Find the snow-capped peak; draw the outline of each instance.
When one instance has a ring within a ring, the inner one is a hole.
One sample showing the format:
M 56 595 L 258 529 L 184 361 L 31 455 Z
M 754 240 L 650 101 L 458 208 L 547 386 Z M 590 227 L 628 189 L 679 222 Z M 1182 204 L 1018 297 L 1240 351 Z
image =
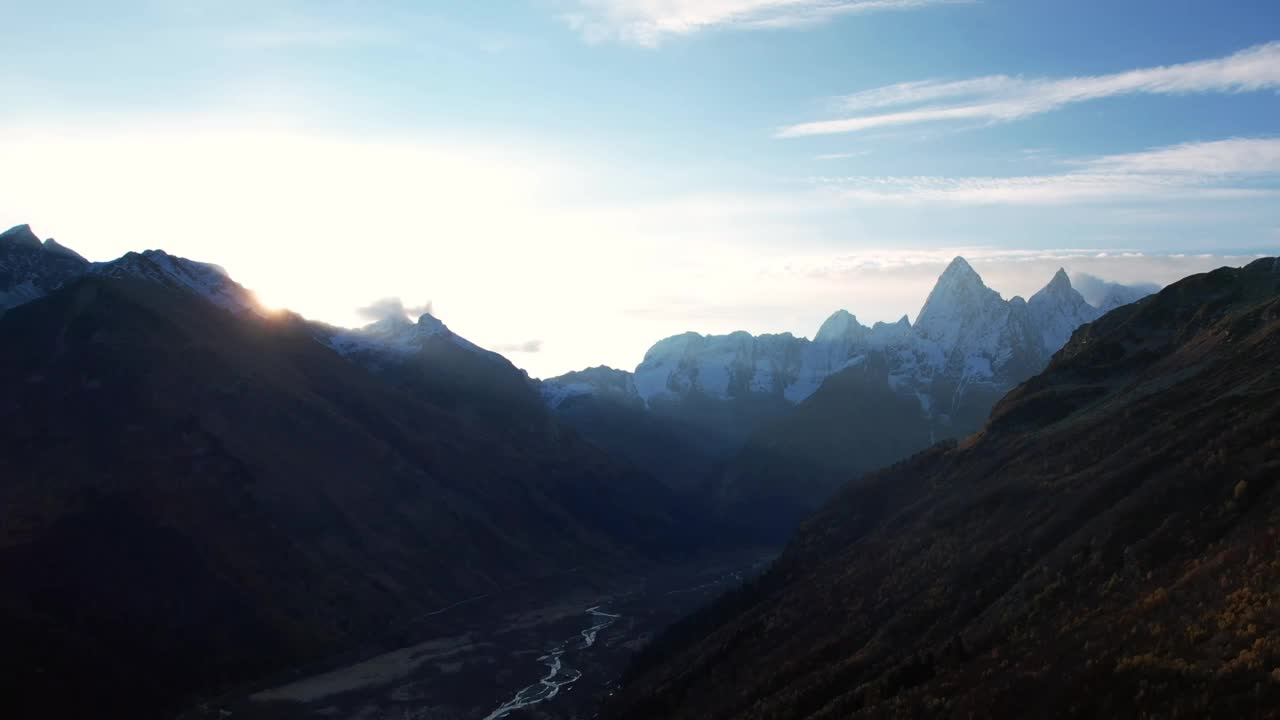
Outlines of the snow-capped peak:
M 1032 296 L 1026 303 L 1033 328 L 1040 334 L 1043 351 L 1049 356 L 1063 346 L 1076 328 L 1083 324 L 1098 319 L 1098 310 L 1087 303 L 1082 295 L 1072 287 L 1071 281 L 1063 269 L 1059 269 L 1049 284 Z
M 357 331 L 369 336 L 393 342 L 406 343 L 412 345 L 430 337 L 439 336 L 456 337 L 443 322 L 428 313 L 422 314 L 416 322 L 411 321 L 407 315 L 393 313 L 361 328 Z
M 815 336 L 814 341 L 820 343 L 830 343 L 847 342 L 859 339 L 867 334 L 868 328 L 861 324 L 854 315 L 843 309 L 831 315 L 822 325 Z
M 889 389 L 919 398 L 925 414 L 936 412 L 946 422 L 971 387 L 985 393 L 998 393 L 1041 369 L 1079 326 L 1097 318 L 1098 310 L 1085 301 L 1064 269 L 1059 269 L 1046 286 L 1027 300 L 1017 296 L 1007 301 L 986 285 L 967 261 L 957 256 L 941 274 L 913 325 L 905 314 L 895 323 L 877 322 L 868 329 L 846 310 L 835 311 L 822 325 L 812 341 L 787 334 L 753 336 L 744 332 L 708 337 L 692 331 L 669 337 L 653 345 L 633 374 L 601 368 L 566 375 L 543 382 L 542 395 L 553 408 L 574 396 L 612 394 L 631 397 L 646 405 L 697 396 L 723 401 L 746 397 L 776 396 L 795 404 L 811 396 L 831 376 L 852 367 L 868 367 L 869 357 L 886 366 Z
M 225 270 L 219 266 L 171 255 L 162 250 L 147 250 L 141 253 L 131 252 L 113 261 L 93 264 L 88 271 L 93 274 L 119 278 L 140 278 L 178 289 L 192 292 L 221 307 L 236 312 L 261 312 L 261 308 L 251 292 L 231 279 Z
M 981 278 L 962 257 L 956 257 L 942 274 L 925 302 L 914 326 L 921 338 L 937 343 L 945 353 L 949 352 L 963 340 L 969 343 L 979 342 L 996 332 L 1004 324 L 1007 306 L 998 293 L 985 285 Z
M 466 350 L 487 356 L 494 354 L 453 333 L 444 323 L 429 313 L 423 313 L 416 322 L 410 320 L 408 316 L 401 313 L 391 313 L 381 319 L 357 329 L 328 329 L 323 335 L 322 340 L 340 354 L 345 356 L 365 352 L 388 352 L 400 354 L 411 354 L 424 348 L 431 338 L 440 338 Z
M 985 286 L 980 276 L 964 258 L 956 255 L 940 276 L 936 286 L 941 287 Z

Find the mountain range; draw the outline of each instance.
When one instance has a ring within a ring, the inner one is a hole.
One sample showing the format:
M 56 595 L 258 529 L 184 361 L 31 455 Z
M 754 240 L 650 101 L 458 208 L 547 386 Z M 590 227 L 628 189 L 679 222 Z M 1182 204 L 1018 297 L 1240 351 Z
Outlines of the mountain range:
M 811 340 L 787 335 L 678 335 L 656 343 L 633 373 L 599 366 L 541 382 L 432 317 L 390 315 L 359 329 L 338 328 L 265 308 L 221 268 L 149 249 L 97 264 L 21 225 L 0 235 L 0 587 L 0 710 L 7 715 L 161 717 L 214 693 L 336 654 L 377 647 L 406 624 L 457 603 L 567 572 L 654 565 L 704 549 L 791 542 L 771 571 L 675 627 L 645 649 L 606 712 L 615 718 L 737 718 L 958 715 L 1201 713 L 1193 693 L 1220 698 L 1238 717 L 1280 660 L 1265 588 L 1280 575 L 1270 558 L 1274 501 L 1277 339 L 1280 274 L 1275 260 L 1190 278 L 1165 289 L 1122 285 L 1060 271 L 1030 299 L 1000 297 L 961 257 L 949 263 L 915 319 L 866 326 L 845 310 L 832 314 Z M 1152 687 L 1177 700 L 1142 699 Z
M 842 309 L 825 321 L 812 340 L 787 334 L 754 336 L 741 332 L 725 336 L 679 335 L 655 343 L 633 374 L 599 367 L 544 381 L 541 392 L 559 417 L 599 444 L 646 467 L 659 478 L 675 478 L 673 487 L 702 497 L 733 533 L 783 538 L 844 480 L 892 463 L 941 440 L 965 436 L 979 429 L 996 402 L 1009 390 L 1045 367 L 1076 328 L 1101 316 L 1102 309 L 1088 304 L 1062 269 L 1031 299 L 1004 299 L 986 285 L 965 259 L 956 257 L 942 273 L 913 324 L 907 319 L 867 326 Z M 1149 293 L 1148 288 L 1109 284 L 1091 277 L 1101 301 L 1110 304 Z M 659 436 L 652 426 L 681 430 L 663 453 L 649 452 Z
M 1269 258 L 1190 277 L 1078 329 L 1045 370 L 1019 385 L 997 404 L 981 431 L 963 440 L 941 443 L 883 470 L 852 480 L 803 525 L 769 573 L 673 628 L 644 652 L 602 717 L 725 720 L 918 717 L 1270 717 L 1280 700 L 1280 612 L 1274 602 L 1280 574 L 1276 553 L 1280 495 L 1280 259 Z

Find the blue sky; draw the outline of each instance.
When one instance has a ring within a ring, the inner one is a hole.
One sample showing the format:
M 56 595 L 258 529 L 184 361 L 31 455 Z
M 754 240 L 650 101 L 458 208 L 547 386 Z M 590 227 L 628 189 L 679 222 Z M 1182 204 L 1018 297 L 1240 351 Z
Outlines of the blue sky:
M 812 333 L 829 312 L 846 306 L 866 322 L 914 315 L 945 260 L 962 253 L 1004 295 L 1032 293 L 1059 265 L 1120 280 L 1161 281 L 1280 248 L 1280 6 L 1272 2 L 982 0 L 522 0 L 460 3 L 270 1 L 0 2 L 6 45 L 0 116 L 0 224 L 26 222 L 97 260 L 148 246 L 221 263 L 268 302 L 344 325 L 363 321 L 358 308 L 390 295 L 414 305 L 429 301 L 451 327 L 542 376 L 597 363 L 633 367 L 653 340 L 684 330 Z

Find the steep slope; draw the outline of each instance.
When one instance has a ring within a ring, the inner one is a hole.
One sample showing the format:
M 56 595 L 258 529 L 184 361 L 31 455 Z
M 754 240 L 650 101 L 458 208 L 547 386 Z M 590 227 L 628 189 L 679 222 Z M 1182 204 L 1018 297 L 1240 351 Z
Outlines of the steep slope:
M 28 225 L 19 225 L 0 234 L 0 311 L 29 301 L 54 290 L 83 273 L 89 265 L 85 259 L 51 239 L 41 242 Z
M 1280 561 L 1276 561 L 1280 492 L 1280 260 L 1264 259 L 1245 267 L 1193 276 L 1080 329 L 1044 372 L 1015 389 L 996 407 L 984 431 L 960 444 L 947 443 L 850 484 L 805 525 L 767 576 L 673 629 L 642 658 L 605 716 L 614 718 L 1077 717 L 1264 717 L 1280 704 Z
M 549 419 L 534 395 L 541 417 L 497 424 L 488 409 L 464 414 L 366 370 L 315 340 L 315 327 L 293 316 L 230 312 L 209 301 L 205 283 L 181 287 L 124 273 L 125 278 L 91 275 L 0 316 L 0 588 L 0 713 L 8 717 L 154 717 L 186 698 L 363 641 L 409 618 L 468 597 L 576 566 L 598 568 L 678 546 L 689 523 L 676 519 L 668 496 L 644 474 L 618 463 Z

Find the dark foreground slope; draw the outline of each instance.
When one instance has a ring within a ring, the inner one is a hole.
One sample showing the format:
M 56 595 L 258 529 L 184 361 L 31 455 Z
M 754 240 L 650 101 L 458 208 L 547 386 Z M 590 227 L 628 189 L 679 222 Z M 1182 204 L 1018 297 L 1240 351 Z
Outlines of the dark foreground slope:
M 1280 487 L 1280 262 L 1268 259 L 1187 279 L 1077 331 L 1045 372 L 1016 389 L 997 406 L 986 429 L 963 443 L 942 445 L 850 485 L 804 526 L 775 567 L 758 582 L 681 624 L 646 653 L 606 715 L 615 718 L 1074 717 L 1268 717 L 1280 706 Z
M 500 423 L 499 413 L 462 415 L 366 371 L 313 339 L 314 330 L 294 316 L 267 318 L 224 311 L 196 295 L 141 281 L 89 277 L 0 316 L 0 668 L 0 715 L 7 717 L 152 717 L 189 698 L 345 647 L 450 602 L 577 566 L 600 566 L 668 549 L 679 525 L 668 497 L 648 477 L 615 462 L 548 419 L 521 414 L 519 429 Z

